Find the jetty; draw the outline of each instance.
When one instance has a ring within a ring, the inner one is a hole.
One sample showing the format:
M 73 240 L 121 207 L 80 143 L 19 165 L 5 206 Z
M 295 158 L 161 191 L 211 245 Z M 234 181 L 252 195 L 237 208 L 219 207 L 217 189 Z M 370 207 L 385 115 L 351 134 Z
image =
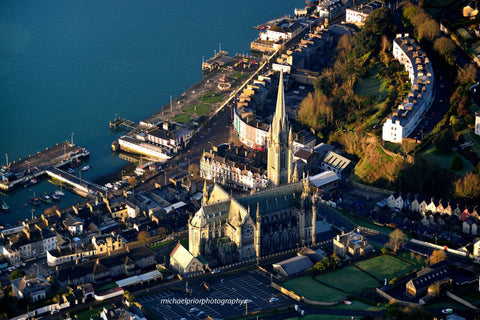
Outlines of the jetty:
M 133 121 L 125 119 L 123 119 L 120 117 L 114 117 L 116 118 L 112 121 L 109 121 L 109 125 L 110 129 L 115 131 L 119 129 L 124 129 L 131 130 L 135 129 L 135 124 Z
M 47 173 L 47 170 L 51 170 L 69 165 L 75 165 L 81 161 L 81 159 L 89 157 L 89 151 L 83 148 L 66 141 L 53 147 L 37 152 L 36 154 L 30 155 L 27 158 L 18 160 L 3 166 L 0 175 L 0 190 L 8 192 L 19 186 L 29 182 L 33 179 L 41 176 Z

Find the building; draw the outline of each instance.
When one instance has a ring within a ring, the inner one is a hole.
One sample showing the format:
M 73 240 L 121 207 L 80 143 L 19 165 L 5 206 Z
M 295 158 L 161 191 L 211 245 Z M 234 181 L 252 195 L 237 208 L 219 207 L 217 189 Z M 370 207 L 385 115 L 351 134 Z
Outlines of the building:
M 20 229 L 22 231 L 15 234 L 9 235 L 7 243 L 0 246 L 0 251 L 9 261 L 10 265 L 15 265 L 19 263 L 21 259 L 28 259 L 34 257 L 40 257 L 46 254 L 47 251 L 57 247 L 57 236 L 52 230 L 38 224 L 29 224 Z
M 353 231 L 345 234 L 339 235 L 333 240 L 333 244 L 334 252 L 339 256 L 343 258 L 355 258 L 365 256 L 373 252 L 373 248 L 366 240 L 364 236 L 359 233 Z
M 149 128 L 133 137 L 125 135 L 119 138 L 118 142 L 121 150 L 145 155 L 163 161 L 170 158 L 181 149 L 186 146 L 193 136 L 194 130 L 186 125 L 167 122 L 162 122 L 164 123 L 154 125 L 148 124 Z
M 59 265 L 70 262 L 77 262 L 94 256 L 98 253 L 93 244 L 88 244 L 87 246 L 83 246 L 75 247 L 70 246 L 65 248 L 60 248 L 60 247 L 47 251 L 47 266 L 52 267 Z
M 450 279 L 450 274 L 448 270 L 448 265 L 443 261 L 436 264 L 425 268 L 417 272 L 417 276 L 411 280 L 406 283 L 406 293 L 412 296 L 416 297 L 420 297 L 426 294 L 428 290 L 428 287 L 436 282 L 444 282 Z
M 205 179 L 213 181 L 220 184 L 239 189 L 248 190 L 260 190 L 266 188 L 268 183 L 266 168 L 265 152 L 238 147 L 234 145 L 215 147 L 209 152 L 205 151 L 200 160 L 200 176 Z
M 215 185 L 211 193 L 205 192 L 201 207 L 189 222 L 189 250 L 194 257 L 203 256 L 208 261 L 210 266 L 233 263 L 287 250 L 306 243 L 315 243 L 316 205 L 312 198 L 308 176 L 304 181 L 272 188 L 242 197 L 232 197 L 219 186 Z
M 367 17 L 375 10 L 384 6 L 384 3 L 376 0 L 370 2 L 367 4 L 363 4 L 346 9 L 346 23 L 353 23 L 359 26 L 363 25 Z
M 331 20 L 336 18 L 344 14 L 345 12 L 345 7 L 342 2 L 343 1 L 337 0 L 327 0 L 320 2 L 318 6 L 317 7 L 318 16 L 321 18 L 325 18 L 331 21 Z
M 281 72 L 280 77 L 277 98 L 276 110 L 268 133 L 267 140 L 268 149 L 267 158 L 267 177 L 270 184 L 276 186 L 291 182 L 292 172 L 293 146 L 292 130 L 289 124 L 285 109 L 284 85 L 283 80 L 283 72 Z
M 329 190 L 333 189 L 337 187 L 340 179 L 336 173 L 332 171 L 325 171 L 314 176 L 310 177 L 310 181 L 316 188 L 324 190 Z
M 170 267 L 182 276 L 186 276 L 204 271 L 204 265 L 186 249 L 178 242 L 176 246 L 173 250 L 170 255 Z
M 351 161 L 348 159 L 332 151 L 329 151 L 324 158 L 321 163 L 321 172 L 329 171 L 333 172 L 341 179 L 347 175 L 350 168 Z
M 95 236 L 92 239 L 92 243 L 98 255 L 107 254 L 113 251 L 125 249 L 126 243 L 121 236 L 112 232 L 111 234 Z
M 44 299 L 49 295 L 51 291 L 51 287 L 50 283 L 45 280 L 41 275 L 35 274 L 31 274 L 12 280 L 12 290 L 15 295 L 18 299 L 26 299 L 32 302 L 36 302 L 40 300 Z
M 478 112 L 475 112 L 475 134 L 480 136 L 480 111 L 476 111 Z
M 397 35 L 393 42 L 393 56 L 403 65 L 408 73 L 411 84 L 411 90 L 394 112 L 386 120 L 383 125 L 382 132 L 382 140 L 396 143 L 401 143 L 403 138 L 409 136 L 418 124 L 423 116 L 429 109 L 434 99 L 434 79 L 433 68 L 428 58 L 417 43 L 406 34 L 405 36 Z
M 63 220 L 63 224 L 70 234 L 75 235 L 77 235 L 83 233 L 83 228 L 84 224 L 82 219 L 72 216 L 69 212 L 66 216 L 65 220 Z
M 155 261 L 155 252 L 145 247 L 138 247 L 132 249 L 126 250 L 81 263 L 61 268 L 57 267 L 56 276 L 55 278 L 59 286 L 64 287 L 68 285 L 77 285 L 89 283 L 96 284 L 111 283 L 113 278 L 124 276 L 131 276 L 143 273 L 147 269 L 153 268 Z
M 308 269 L 313 268 L 314 265 L 308 256 L 295 256 L 295 257 L 276 263 L 272 265 L 274 270 L 280 275 L 286 277 L 298 274 Z

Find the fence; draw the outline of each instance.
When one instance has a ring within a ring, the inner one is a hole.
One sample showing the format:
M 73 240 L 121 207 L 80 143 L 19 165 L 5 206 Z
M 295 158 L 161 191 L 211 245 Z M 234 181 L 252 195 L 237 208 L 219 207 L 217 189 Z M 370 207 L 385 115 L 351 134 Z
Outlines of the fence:
M 35 317 L 46 313 L 51 313 L 55 310 L 59 310 L 70 307 L 70 303 L 66 302 L 67 303 L 59 304 L 53 304 L 42 307 L 28 312 L 28 314 L 24 314 L 10 319 L 11 320 L 26 320 L 31 317 Z
M 411 239 L 410 242 L 416 244 L 440 250 L 445 250 L 446 247 L 447 252 L 450 253 L 460 256 L 464 257 L 468 257 L 468 253 L 461 251 L 453 249 L 447 248 L 449 247 L 437 245 L 419 240 L 415 239 Z
M 298 296 L 298 295 L 291 291 L 286 289 L 283 287 L 273 282 L 271 283 L 271 287 L 279 291 L 297 301 L 300 302 L 303 297 Z
M 479 308 L 478 308 L 471 303 L 457 296 L 451 292 L 449 291 L 447 291 L 446 294 L 448 297 L 465 306 L 471 309 L 475 310 L 479 310 Z
M 376 288 L 376 290 L 377 294 L 378 294 L 389 302 L 395 301 L 393 302 L 395 302 L 403 305 L 412 307 L 416 307 L 420 306 L 420 304 L 396 299 L 391 296 L 382 290 L 378 288 Z
M 388 196 L 394 193 L 394 191 L 365 185 L 351 179 L 349 179 L 348 182 L 350 182 L 353 186 L 358 188 L 364 191 L 386 195 Z

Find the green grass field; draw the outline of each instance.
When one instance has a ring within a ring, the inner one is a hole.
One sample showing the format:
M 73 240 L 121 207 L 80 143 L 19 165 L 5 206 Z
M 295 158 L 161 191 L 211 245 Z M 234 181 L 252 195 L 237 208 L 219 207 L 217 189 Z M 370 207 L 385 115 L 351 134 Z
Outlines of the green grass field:
M 392 256 L 387 255 L 383 255 L 377 257 L 359 262 L 355 265 L 360 268 L 370 273 L 376 277 L 381 280 L 386 278 L 388 281 L 395 277 L 401 277 L 406 274 L 416 269 L 416 266 L 403 261 Z
M 341 320 L 348 319 L 350 318 L 346 316 L 328 315 L 324 315 L 320 314 L 318 315 L 309 315 L 302 317 L 297 317 L 286 319 L 289 320 L 295 320 L 299 319 L 306 320 Z
M 359 79 L 356 85 L 354 90 L 356 95 L 371 96 L 375 96 L 379 102 L 385 100 L 388 93 L 388 89 L 386 87 L 386 83 L 378 77 L 378 67 L 370 72 L 369 77 L 365 78 Z
M 365 273 L 352 266 L 345 267 L 332 272 L 326 273 L 317 276 L 314 278 L 336 288 L 352 293 L 358 292 L 364 289 L 377 287 L 379 284 L 379 282 Z
M 468 172 L 474 170 L 474 166 L 469 161 L 462 157 L 463 163 L 463 169 L 459 171 L 453 171 L 451 168 L 451 164 L 454 157 L 459 154 L 455 152 L 448 154 L 442 154 L 438 152 L 435 146 L 432 146 L 421 153 L 421 157 L 426 160 L 442 168 L 459 175 L 464 175 Z
M 355 310 L 374 311 L 379 311 L 385 309 L 383 306 L 377 307 L 378 306 L 374 306 L 358 301 L 354 300 L 350 300 L 353 304 L 349 305 L 343 303 L 333 306 L 328 307 L 329 309 L 342 310 Z
M 210 91 L 200 98 L 201 101 L 205 103 L 211 104 L 216 103 L 221 101 L 223 97 L 223 94 L 216 94 L 212 91 Z
M 174 123 L 175 122 L 182 124 L 180 123 L 184 123 L 192 120 L 192 116 L 191 116 L 187 114 L 182 113 L 177 115 L 171 119 Z
M 207 115 L 209 114 L 210 106 L 205 104 L 200 104 L 198 105 L 192 105 L 188 107 L 184 110 L 185 113 L 190 114 L 195 114 L 198 116 L 203 115 Z
M 103 303 L 99 305 L 94 307 L 90 310 L 85 310 L 79 313 L 77 313 L 75 318 L 79 320 L 89 320 L 92 318 L 94 319 L 99 317 L 100 312 L 102 311 L 104 307 L 110 307 L 110 304 L 108 303 Z
M 311 278 L 311 276 L 306 276 L 302 277 L 289 280 L 282 284 L 283 287 L 294 292 L 297 295 L 306 297 L 308 299 L 319 301 L 336 301 L 345 298 L 346 294 L 342 292 L 328 287 L 319 283 Z

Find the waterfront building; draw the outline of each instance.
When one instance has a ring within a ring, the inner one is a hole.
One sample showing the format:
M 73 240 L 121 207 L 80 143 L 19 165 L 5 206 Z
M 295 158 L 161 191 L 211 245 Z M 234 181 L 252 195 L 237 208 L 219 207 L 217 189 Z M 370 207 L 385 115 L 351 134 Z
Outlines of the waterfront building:
M 173 155 L 186 146 L 193 136 L 194 129 L 184 124 L 171 123 L 167 121 L 153 125 L 149 125 L 149 128 L 143 132 L 136 134 L 135 137 L 127 136 L 123 136 L 118 139 L 120 149 L 126 151 L 146 155 L 153 158 L 161 160 L 170 159 Z
M 417 43 L 406 34 L 405 36 L 397 35 L 393 42 L 393 55 L 403 65 L 408 73 L 411 84 L 411 90 L 394 112 L 386 120 L 383 125 L 382 132 L 382 140 L 396 143 L 401 143 L 403 138 L 409 136 L 418 124 L 423 116 L 429 109 L 434 99 L 434 78 L 432 65 L 428 58 Z
M 353 23 L 358 26 L 362 26 L 369 15 L 375 10 L 384 6 L 383 2 L 378 1 L 374 0 L 366 4 L 361 4 L 358 6 L 351 7 L 346 9 L 346 23 Z
M 478 111 L 476 112 L 475 113 L 475 131 L 474 129 L 475 134 L 480 136 L 480 112 Z
M 318 16 L 321 18 L 325 18 L 331 20 L 336 18 L 344 14 L 345 12 L 345 7 L 342 2 L 341 0 L 327 0 L 320 2 L 316 10 L 318 12 Z

